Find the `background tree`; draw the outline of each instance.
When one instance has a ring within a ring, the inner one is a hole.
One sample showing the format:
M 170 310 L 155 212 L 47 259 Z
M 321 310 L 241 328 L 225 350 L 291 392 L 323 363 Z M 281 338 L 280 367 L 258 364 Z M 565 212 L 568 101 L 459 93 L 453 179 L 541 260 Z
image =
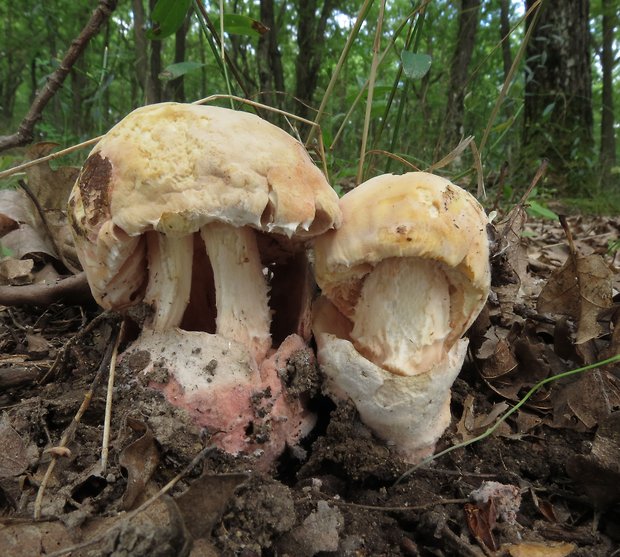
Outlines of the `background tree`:
M 574 190 L 593 171 L 593 129 L 589 13 L 589 0 L 547 0 L 541 4 L 538 20 L 530 16 L 528 24 L 536 24 L 527 49 L 524 110 L 523 156 L 526 161 L 537 160 L 542 156 L 550 161 L 550 182 L 563 191 Z M 531 8 L 535 0 L 526 0 L 526 9 Z
M 480 0 L 461 0 L 459 17 L 458 32 L 454 47 L 454 50 L 450 67 L 450 79 L 448 87 L 445 130 L 446 130 L 444 143 L 448 149 L 456 147 L 463 135 L 463 124 L 464 100 L 469 66 L 474 49 L 476 33 L 478 28 L 480 5 Z
M 602 0 L 602 51 L 601 55 L 602 81 L 601 126 L 600 153 L 600 162 L 602 178 L 606 182 L 610 177 L 611 168 L 616 165 L 616 147 L 614 121 L 615 123 L 613 86 L 613 73 L 616 63 L 613 44 L 617 22 L 617 3 L 612 0 Z

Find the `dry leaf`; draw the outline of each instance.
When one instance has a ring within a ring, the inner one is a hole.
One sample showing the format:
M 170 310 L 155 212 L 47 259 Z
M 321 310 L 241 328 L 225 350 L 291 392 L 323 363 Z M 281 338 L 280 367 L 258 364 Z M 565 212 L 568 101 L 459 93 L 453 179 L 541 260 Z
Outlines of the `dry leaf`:
M 504 546 L 511 557 L 566 557 L 572 553 L 576 548 L 574 544 L 562 542 L 548 542 L 544 543 L 534 542 L 524 542 L 519 544 Z
M 8 419 L 5 415 L 0 422 L 0 478 L 13 477 L 21 474 L 28 468 L 28 456 L 27 449 L 22 438 L 19 434 L 10 424 Z
M 32 272 L 34 265 L 34 261 L 31 259 L 25 259 L 23 260 L 10 258 L 0 261 L 0 284 L 19 285 L 26 284 L 32 282 Z
M 26 173 L 28 180 L 28 185 L 42 207 L 47 210 L 59 210 L 64 211 L 71 190 L 79 172 L 78 168 L 65 166 L 57 169 L 52 169 L 48 161 L 26 168 Z M 36 159 L 50 154 L 57 144 L 50 142 L 42 142 L 29 147 L 28 154 L 30 159 Z
M 180 512 L 189 531 L 194 539 L 209 538 L 212 529 L 219 520 L 236 488 L 246 480 L 248 476 L 244 474 L 204 474 L 192 483 L 189 488 L 175 499 Z
M 71 546 L 74 542 L 68 528 L 59 522 L 40 522 L 42 523 L 18 524 L 10 525 L 0 528 L 0 555 L 15 557 L 37 557 L 46 555 L 65 547 Z
M 569 459 L 566 466 L 569 476 L 582 485 L 583 489 L 591 499 L 595 508 L 603 510 L 620 500 L 620 412 L 615 412 L 599 425 L 593 444 L 591 453 L 586 456 L 578 455 Z
M 478 505 L 467 503 L 464 507 L 467 525 L 471 533 L 477 541 L 493 551 L 497 550 L 497 545 L 491 530 L 495 524 L 495 513 L 493 507 L 493 502 L 489 500 L 486 504 Z
M 157 466 L 159 461 L 159 453 L 152 432 L 145 423 L 129 417 L 126 424 L 134 431 L 142 434 L 139 438 L 124 448 L 119 457 L 119 464 L 125 468 L 128 474 L 127 487 L 122 499 L 122 508 L 127 511 L 134 506 L 139 496 L 143 493 L 146 486 Z
M 568 427 L 579 430 L 594 428 L 597 424 L 605 419 L 616 409 L 620 407 L 620 380 L 604 370 L 593 370 L 579 376 L 579 378 L 558 391 L 554 398 L 554 416 L 553 425 L 557 427 Z M 577 418 L 578 422 L 574 422 L 573 415 Z
M 569 316 L 578 321 L 578 326 L 575 343 L 581 344 L 600 335 L 601 329 L 597 321 L 600 311 L 610 307 L 612 302 L 612 273 L 602 257 L 597 255 L 592 255 L 585 257 L 569 257 L 564 266 L 552 274 L 542 291 L 538 299 L 537 310 L 543 313 L 554 313 Z

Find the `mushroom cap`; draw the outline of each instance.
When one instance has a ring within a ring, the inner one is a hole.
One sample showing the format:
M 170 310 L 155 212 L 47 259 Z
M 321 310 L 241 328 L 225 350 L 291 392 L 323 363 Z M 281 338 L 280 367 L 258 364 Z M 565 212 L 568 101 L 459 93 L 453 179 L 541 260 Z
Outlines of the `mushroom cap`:
M 354 318 L 356 305 L 366 277 L 382 261 L 394 258 L 419 258 L 437 262 L 445 272 L 451 286 L 450 326 L 452 330 L 447 343 L 447 349 L 467 330 L 485 303 L 490 285 L 490 274 L 487 232 L 488 219 L 482 207 L 471 194 L 441 177 L 422 172 L 415 172 L 402 175 L 382 175 L 367 181 L 348 193 L 339 201 L 344 220 L 338 231 L 329 231 L 315 240 L 315 269 L 317 281 L 325 296 L 348 318 Z
M 154 231 L 173 236 L 182 236 L 196 232 L 201 226 L 214 221 L 225 222 L 237 227 L 248 226 L 270 233 L 299 238 L 310 238 L 340 224 L 341 217 L 337 196 L 300 143 L 281 129 L 252 114 L 217 107 L 171 103 L 162 103 L 137 109 L 110 130 L 93 149 L 83 167 L 69 199 L 69 214 L 80 259 L 87 273 L 95 297 L 100 301 L 107 286 L 112 282 L 124 282 L 135 293 L 145 280 L 135 272 L 142 264 L 146 248 L 137 238 L 145 232 Z M 123 306 L 131 301 L 121 294 L 118 300 L 106 302 L 108 307 Z

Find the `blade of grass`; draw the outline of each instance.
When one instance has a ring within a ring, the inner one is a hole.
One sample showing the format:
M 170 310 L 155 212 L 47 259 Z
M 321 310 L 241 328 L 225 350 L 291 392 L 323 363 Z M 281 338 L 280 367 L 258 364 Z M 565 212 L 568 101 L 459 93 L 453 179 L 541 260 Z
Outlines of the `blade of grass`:
M 357 186 L 363 181 L 363 171 L 370 123 L 372 107 L 372 103 L 377 70 L 379 62 L 379 51 L 381 44 L 381 38 L 385 6 L 385 0 L 381 0 L 379 14 L 373 47 L 373 55 L 370 72 L 367 99 L 363 133 L 362 136 L 360 159 L 358 166 L 357 179 Z
M 462 448 L 482 440 L 488 437 L 497 430 L 498 427 L 527 402 L 540 388 L 549 383 L 581 373 L 599 368 L 620 361 L 620 354 L 595 363 L 581 367 L 548 377 L 535 384 L 513 407 L 498 418 L 496 422 L 481 434 L 474 438 L 452 446 L 423 460 L 418 464 L 406 471 L 396 482 L 397 484 L 420 468 L 437 459 L 457 449 Z
M 330 151 L 334 149 L 335 145 L 339 140 L 344 130 L 351 115 L 357 106 L 365 91 L 369 84 L 370 79 L 367 79 L 360 89 L 360 90 L 345 115 L 342 123 L 334 137 L 329 147 Z M 390 42 L 381 55 L 378 64 L 381 65 L 385 58 L 393 48 L 396 40 L 405 27 L 409 17 L 407 17 L 399 26 L 396 30 Z
M 497 117 L 500 108 L 508 92 L 513 81 L 514 76 L 525 54 L 527 46 L 532 33 L 536 25 L 540 12 L 539 8 L 543 0 L 538 0 L 532 6 L 525 16 L 526 17 L 533 12 L 533 17 L 517 53 L 493 108 L 485 129 L 480 143 L 479 152 L 483 153 L 492 127 Z
M 348 37 L 324 94 L 314 120 L 315 124 L 319 124 L 323 116 L 327 103 L 331 97 L 335 85 L 353 44 L 358 35 L 360 29 L 374 1 L 375 0 L 366 0 L 360 9 L 354 25 Z M 306 143 L 310 143 L 314 137 L 316 131 L 316 127 L 312 127 L 309 133 Z
M 219 0 L 219 8 L 220 32 L 220 36 L 221 58 L 226 61 L 225 39 L 224 24 L 224 7 L 223 0 Z M 227 88 L 228 94 L 232 96 L 232 91 L 227 69 L 227 64 L 223 64 L 224 72 L 224 76 Z M 230 103 L 231 109 L 235 109 L 231 98 Z

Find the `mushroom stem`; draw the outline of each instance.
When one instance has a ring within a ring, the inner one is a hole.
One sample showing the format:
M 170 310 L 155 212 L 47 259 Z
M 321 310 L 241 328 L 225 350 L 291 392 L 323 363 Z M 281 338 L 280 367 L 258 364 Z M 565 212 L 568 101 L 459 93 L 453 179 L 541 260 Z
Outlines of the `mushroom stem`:
M 351 336 L 355 347 L 360 353 L 380 367 L 399 375 L 411 376 L 428 371 L 444 358 L 447 349 L 445 342 L 450 332 L 450 299 L 449 284 L 445 272 L 438 263 L 418 258 L 399 259 L 391 258 L 380 262 L 365 279 L 355 311 Z
M 271 345 L 270 327 L 271 317 L 268 301 L 268 287 L 261 262 L 254 231 L 247 227 L 237 228 L 221 223 L 211 223 L 204 226 L 200 230 L 213 271 L 217 305 L 216 333 L 246 345 L 259 367 Z
M 154 331 L 161 331 L 179 326 L 188 303 L 190 297 L 193 253 L 193 238 L 191 234 L 179 237 L 172 237 L 156 232 L 148 232 L 147 237 L 147 251 L 149 275 L 149 279 L 144 301 L 152 306 L 154 310 L 151 327 Z

